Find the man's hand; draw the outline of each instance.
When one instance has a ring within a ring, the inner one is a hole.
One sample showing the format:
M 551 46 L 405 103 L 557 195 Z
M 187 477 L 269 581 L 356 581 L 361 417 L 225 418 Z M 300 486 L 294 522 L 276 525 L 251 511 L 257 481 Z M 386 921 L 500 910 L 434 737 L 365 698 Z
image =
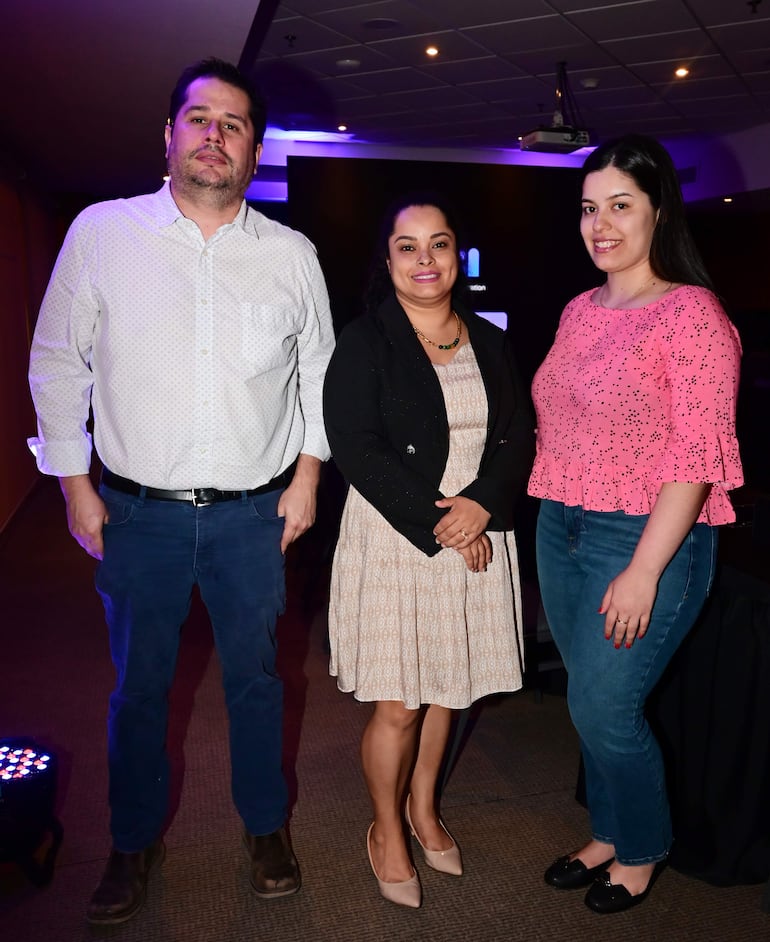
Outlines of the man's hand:
M 321 460 L 310 455 L 300 454 L 293 479 L 279 499 L 277 514 L 285 518 L 281 547 L 281 552 L 285 554 L 287 547 L 313 525 L 315 520 L 317 490 L 320 477 Z
M 99 560 L 103 559 L 103 526 L 108 517 L 104 503 L 94 488 L 88 475 L 78 475 L 59 479 L 62 492 L 65 498 L 69 531 L 82 548 L 91 556 Z

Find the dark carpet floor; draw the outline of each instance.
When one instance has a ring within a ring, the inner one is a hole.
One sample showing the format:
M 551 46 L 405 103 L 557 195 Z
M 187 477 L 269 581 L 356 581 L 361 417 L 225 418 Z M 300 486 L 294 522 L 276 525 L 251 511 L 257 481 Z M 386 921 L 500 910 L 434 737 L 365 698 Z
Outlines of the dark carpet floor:
M 299 552 L 291 559 L 291 606 L 280 626 L 281 665 L 286 687 L 286 764 L 293 795 L 291 833 L 304 876 L 298 896 L 264 903 L 250 895 L 238 818 L 230 802 L 226 719 L 218 670 L 205 613 L 197 603 L 184 631 L 168 739 L 174 768 L 174 808 L 166 836 L 168 853 L 164 866 L 150 884 L 146 906 L 134 920 L 117 929 L 95 933 L 84 923 L 84 909 L 108 855 L 105 758 L 105 713 L 113 676 L 100 604 L 92 585 L 93 564 L 68 536 L 56 483 L 42 480 L 0 540 L 2 643 L 0 650 L 0 736 L 29 735 L 56 752 L 60 765 L 57 812 L 65 833 L 52 881 L 42 889 L 32 885 L 12 862 L 0 863 L 0 938 L 25 942 L 70 942 L 99 937 L 141 942 L 245 942 L 255 940 L 506 942 L 513 940 L 615 940 L 699 942 L 770 939 L 770 916 L 760 911 L 761 885 L 717 888 L 667 869 L 644 905 L 616 917 L 597 917 L 583 906 L 581 894 L 559 893 L 542 883 L 542 870 L 558 854 L 576 847 L 586 834 L 586 812 L 573 798 L 579 751 L 562 696 L 547 692 L 539 703 L 532 690 L 490 700 L 477 711 L 445 789 L 442 814 L 463 851 L 466 873 L 459 879 L 437 874 L 416 860 L 424 888 L 424 906 L 418 911 L 404 910 L 380 899 L 368 865 L 364 842 L 370 811 L 358 764 L 358 738 L 369 708 L 338 692 L 327 672 L 322 577 Z

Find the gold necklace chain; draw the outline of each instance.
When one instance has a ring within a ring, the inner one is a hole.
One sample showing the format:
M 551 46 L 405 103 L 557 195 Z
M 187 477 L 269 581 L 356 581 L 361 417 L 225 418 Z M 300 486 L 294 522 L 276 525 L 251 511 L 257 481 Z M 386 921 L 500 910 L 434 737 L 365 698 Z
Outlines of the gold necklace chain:
M 453 309 L 452 313 L 456 319 L 457 329 L 457 335 L 453 341 L 447 344 L 440 344 L 433 341 L 423 334 L 421 330 L 413 324 L 412 325 L 414 331 L 421 340 L 441 350 L 450 350 L 455 348 L 459 343 L 462 331 L 462 322 L 457 314 Z
M 653 275 L 650 279 L 646 281 L 626 299 L 622 303 L 627 305 L 639 296 L 648 288 L 653 286 L 656 282 L 656 276 Z M 607 289 L 608 289 L 608 282 L 605 282 L 601 290 L 602 306 L 607 306 L 605 302 Z

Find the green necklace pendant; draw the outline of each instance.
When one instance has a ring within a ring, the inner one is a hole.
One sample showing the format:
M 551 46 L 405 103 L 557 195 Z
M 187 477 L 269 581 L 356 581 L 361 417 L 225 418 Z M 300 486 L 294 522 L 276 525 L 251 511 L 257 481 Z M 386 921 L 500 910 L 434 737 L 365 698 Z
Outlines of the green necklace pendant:
M 459 344 L 462 332 L 462 323 L 457 313 L 453 310 L 452 312 L 455 317 L 457 326 L 457 335 L 453 341 L 447 344 L 438 344 L 426 337 L 417 326 L 412 325 L 414 331 L 419 338 L 430 345 L 435 347 L 440 350 L 452 350 Z

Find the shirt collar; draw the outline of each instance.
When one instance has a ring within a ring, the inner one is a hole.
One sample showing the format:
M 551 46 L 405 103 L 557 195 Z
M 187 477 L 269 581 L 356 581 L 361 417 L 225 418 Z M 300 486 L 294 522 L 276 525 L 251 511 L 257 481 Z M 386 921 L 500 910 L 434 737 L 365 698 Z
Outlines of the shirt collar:
M 166 181 L 162 187 L 154 195 L 154 201 L 153 214 L 159 228 L 163 228 L 173 225 L 177 220 L 185 218 L 173 198 L 170 188 L 170 182 Z M 245 231 L 258 235 L 256 220 L 253 213 L 249 213 L 249 207 L 245 200 L 242 200 L 238 212 L 231 225 L 239 227 Z

